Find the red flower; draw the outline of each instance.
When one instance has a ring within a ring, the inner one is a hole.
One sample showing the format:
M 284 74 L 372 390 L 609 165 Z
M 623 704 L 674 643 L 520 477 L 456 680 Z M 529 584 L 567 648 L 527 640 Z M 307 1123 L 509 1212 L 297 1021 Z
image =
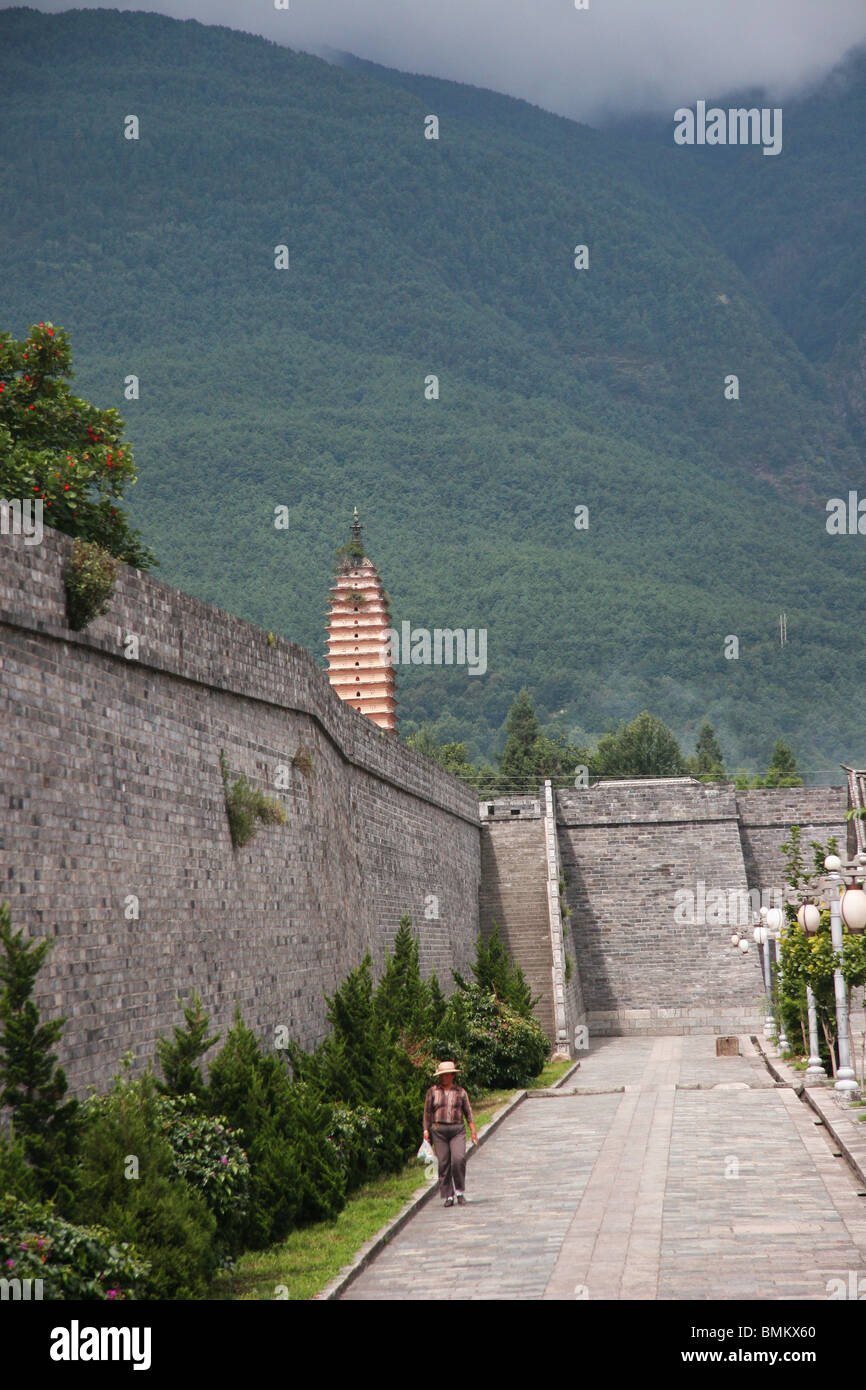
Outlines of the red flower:
M 70 490 L 70 486 L 69 484 L 65 484 L 64 486 L 64 490 Z

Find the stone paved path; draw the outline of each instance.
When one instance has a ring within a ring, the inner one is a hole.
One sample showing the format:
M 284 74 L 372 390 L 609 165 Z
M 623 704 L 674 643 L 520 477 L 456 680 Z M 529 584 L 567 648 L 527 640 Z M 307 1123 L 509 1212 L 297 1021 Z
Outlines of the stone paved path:
M 776 1087 L 748 1040 L 741 1038 L 742 1057 L 716 1059 L 714 1037 L 600 1039 L 560 1095 L 529 1097 L 471 1159 L 467 1172 L 468 1206 L 443 1210 L 437 1198 L 420 1211 L 342 1296 L 347 1299 L 827 1299 L 827 1280 L 866 1274 L 866 1204 L 846 1163 L 834 1155 L 825 1131 L 790 1089 Z

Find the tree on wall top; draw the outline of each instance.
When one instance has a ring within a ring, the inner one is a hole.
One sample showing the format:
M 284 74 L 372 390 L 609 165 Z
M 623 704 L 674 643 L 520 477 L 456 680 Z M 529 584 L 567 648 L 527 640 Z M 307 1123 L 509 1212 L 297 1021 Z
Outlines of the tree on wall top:
M 153 553 L 141 543 L 139 533 L 131 529 L 118 504 L 126 488 L 136 481 L 132 449 L 123 440 L 124 423 L 115 409 L 101 410 L 72 394 L 67 380 L 73 376 L 69 338 L 65 330 L 48 322 L 33 325 L 25 339 L 16 341 L 8 332 L 0 332 L 0 498 L 42 500 L 44 522 L 62 532 L 95 543 L 128 564 L 144 570 L 157 563 Z
M 605 778 L 675 777 L 684 775 L 687 770 L 686 763 L 674 734 L 661 720 L 644 710 L 630 724 L 622 724 L 618 730 L 602 736 L 592 760 L 594 773 Z
M 560 736 L 549 737 L 542 732 L 529 692 L 525 687 L 517 695 L 509 711 L 506 726 L 506 745 L 499 759 L 498 787 L 504 790 L 514 786 L 521 790 L 534 791 L 537 784 L 547 778 L 571 777 L 576 763 L 590 763 L 588 751 L 568 744 Z
M 712 726 L 706 718 L 702 723 L 696 744 L 695 755 L 688 760 L 688 771 L 703 781 L 726 781 L 723 754 Z
M 779 738 L 774 745 L 770 765 L 762 781 L 763 787 L 797 787 L 803 785 L 803 780 L 799 775 L 795 758 L 791 749 L 784 739 Z

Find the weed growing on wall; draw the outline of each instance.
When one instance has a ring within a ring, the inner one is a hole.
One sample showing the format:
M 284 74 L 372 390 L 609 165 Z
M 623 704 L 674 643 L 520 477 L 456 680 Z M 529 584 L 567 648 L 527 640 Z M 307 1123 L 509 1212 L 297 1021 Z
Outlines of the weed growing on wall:
M 76 630 L 83 630 L 98 616 L 107 611 L 116 581 L 118 562 L 109 552 L 94 542 L 79 540 L 75 540 L 64 578 L 69 626 Z
M 266 824 L 284 824 L 286 819 L 286 813 L 279 801 L 252 787 L 243 774 L 233 780 L 225 754 L 220 752 L 220 762 L 225 792 L 226 806 L 233 846 L 238 849 L 250 842 L 258 829 L 257 821 Z

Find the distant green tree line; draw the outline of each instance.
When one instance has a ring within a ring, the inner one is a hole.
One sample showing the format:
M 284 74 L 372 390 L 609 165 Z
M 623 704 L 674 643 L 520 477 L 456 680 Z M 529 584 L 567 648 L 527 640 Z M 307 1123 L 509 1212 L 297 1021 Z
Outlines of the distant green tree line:
M 487 764 L 472 765 L 463 742 L 438 744 L 426 726 L 408 737 L 407 744 L 468 783 L 482 796 L 524 790 L 531 792 L 547 778 L 562 787 L 590 781 L 691 776 L 705 782 L 732 780 L 738 788 L 790 787 L 803 785 L 792 750 L 782 738 L 776 740 L 766 774 L 750 775 L 744 768 L 728 775 L 720 746 L 709 720 L 702 723 L 693 756 L 684 756 L 673 732 L 658 718 L 646 711 L 602 736 L 594 749 L 569 744 L 559 736 L 548 736 L 541 730 L 528 690 L 522 688 L 508 714 L 506 745 L 494 768 Z

